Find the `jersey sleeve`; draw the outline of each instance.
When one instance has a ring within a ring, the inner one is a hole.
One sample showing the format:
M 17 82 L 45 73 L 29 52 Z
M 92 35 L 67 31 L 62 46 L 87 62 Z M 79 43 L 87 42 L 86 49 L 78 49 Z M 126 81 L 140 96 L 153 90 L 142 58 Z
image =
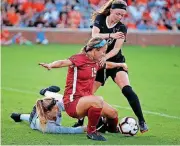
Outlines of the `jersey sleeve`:
M 125 36 L 125 38 L 124 42 L 126 42 L 127 29 L 127 28 L 124 24 L 120 24 L 122 25 L 119 25 L 119 32 L 123 32 Z
M 82 56 L 83 55 L 77 54 L 72 56 L 68 59 L 74 64 L 72 65 L 76 65 L 74 66 L 78 67 L 82 65 L 86 63 L 85 62 Z
M 49 123 L 48 125 L 48 129 L 47 127 L 45 132 L 47 133 L 62 134 L 73 134 L 84 133 L 84 131 L 83 127 L 75 127 L 77 128 L 71 127 L 64 127 L 53 123 Z
M 93 25 L 94 26 L 98 27 L 100 30 L 102 26 L 103 16 L 102 15 L 97 15 Z
M 121 24 L 121 28 L 122 32 L 126 34 L 127 32 L 127 27 L 123 24 L 122 26 Z

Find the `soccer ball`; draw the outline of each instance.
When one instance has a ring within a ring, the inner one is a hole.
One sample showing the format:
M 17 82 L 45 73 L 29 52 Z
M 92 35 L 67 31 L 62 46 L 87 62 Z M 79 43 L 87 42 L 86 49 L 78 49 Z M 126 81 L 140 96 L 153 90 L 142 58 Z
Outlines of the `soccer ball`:
M 119 130 L 121 133 L 122 134 L 126 136 L 132 136 L 136 135 L 139 130 L 139 127 L 137 122 L 134 118 L 130 117 L 125 117 L 121 119 L 119 123 Z

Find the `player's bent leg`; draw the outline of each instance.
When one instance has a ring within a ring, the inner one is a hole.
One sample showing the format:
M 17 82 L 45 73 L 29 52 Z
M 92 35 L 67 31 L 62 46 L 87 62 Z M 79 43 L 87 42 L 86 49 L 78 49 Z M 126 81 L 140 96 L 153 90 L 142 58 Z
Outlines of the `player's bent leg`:
M 93 85 L 93 89 L 92 93 L 94 94 L 97 90 L 97 89 L 103 84 L 97 81 L 95 81 Z M 83 126 L 84 122 L 84 118 L 78 119 L 78 122 L 75 123 L 72 127 L 74 127 Z
M 104 101 L 103 102 L 103 107 L 101 115 L 104 117 L 113 119 L 117 117 L 118 117 L 118 113 L 116 109 L 111 106 L 111 105 Z
M 88 109 L 92 107 L 97 108 L 101 108 L 102 110 L 103 104 L 103 98 L 100 96 L 95 96 L 91 95 L 93 96 L 85 96 L 79 99 L 78 104 L 77 102 L 76 110 L 77 114 L 79 117 L 80 118 L 87 116 L 87 111 L 90 110 Z
M 48 97 L 53 98 L 54 98 L 59 101 L 62 101 L 63 95 L 59 93 L 55 93 L 50 91 L 46 91 L 44 95 L 46 95 L 44 96 L 50 98 Z
M 139 122 L 139 125 L 141 133 L 143 133 L 149 130 L 148 129 L 148 128 L 145 122 L 142 111 L 139 99 L 135 92 L 133 90 L 131 86 L 130 87 L 129 77 L 128 79 L 128 74 L 126 72 L 122 71 L 119 72 L 118 71 L 114 80 L 116 83 L 122 90 L 123 95 L 126 97 L 129 103 L 135 114 L 138 118 Z
M 88 138 L 93 140 L 104 141 L 106 140 L 103 136 L 98 133 L 97 132 L 96 125 L 98 124 L 99 118 L 100 118 L 103 106 L 103 98 L 99 96 L 95 96 L 91 95 L 93 96 L 87 96 L 80 98 L 77 104 L 76 109 L 77 114 L 79 117 L 79 118 L 83 117 L 87 115 L 88 117 L 87 135 Z
M 112 133 L 116 133 L 118 129 L 117 127 L 118 121 L 118 114 L 117 110 L 110 105 L 108 103 L 104 102 L 102 111 L 101 115 L 104 117 L 106 117 L 106 121 L 107 125 L 104 126 L 105 129 L 105 126 L 107 131 Z
M 46 91 L 55 92 L 56 93 L 60 91 L 60 88 L 57 86 L 51 86 L 46 88 L 45 88 L 41 90 L 40 89 L 40 94 L 43 95 L 45 95 Z

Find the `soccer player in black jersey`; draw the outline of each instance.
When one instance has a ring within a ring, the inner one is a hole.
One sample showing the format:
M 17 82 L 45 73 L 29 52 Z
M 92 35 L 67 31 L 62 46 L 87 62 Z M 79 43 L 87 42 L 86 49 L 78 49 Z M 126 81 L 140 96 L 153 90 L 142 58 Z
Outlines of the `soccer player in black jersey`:
M 100 37 L 106 39 L 108 42 L 108 48 L 105 57 L 101 60 L 102 66 L 105 61 L 105 60 L 113 62 L 121 62 L 119 63 L 125 62 L 125 58 L 122 53 L 121 49 L 123 44 L 126 39 L 127 28 L 126 27 L 122 22 L 121 24 L 121 19 L 125 16 L 127 11 L 126 12 L 127 5 L 125 1 L 121 0 L 109 0 L 105 5 L 101 7 L 99 11 L 94 13 L 92 17 L 93 22 L 92 31 L 92 37 Z M 110 76 L 113 80 L 119 87 L 121 90 L 123 94 L 127 99 L 130 105 L 133 110 L 139 121 L 139 125 L 141 133 L 148 131 L 148 128 L 145 122 L 138 97 L 130 85 L 130 84 L 127 71 L 126 71 L 122 68 L 116 68 L 114 69 L 100 70 L 97 72 L 96 81 L 95 80 L 93 92 L 95 93 L 97 89 L 101 86 L 103 86 L 107 78 Z M 84 119 L 80 119 L 77 123 L 75 123 L 74 127 L 83 125 L 83 123 Z

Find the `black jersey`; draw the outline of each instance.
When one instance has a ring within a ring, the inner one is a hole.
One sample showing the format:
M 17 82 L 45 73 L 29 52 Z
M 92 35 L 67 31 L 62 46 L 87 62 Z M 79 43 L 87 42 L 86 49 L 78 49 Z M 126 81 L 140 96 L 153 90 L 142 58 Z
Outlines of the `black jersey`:
M 106 22 L 106 17 L 108 17 L 102 14 L 101 15 L 97 15 L 96 19 L 95 20 L 93 25 L 99 28 L 100 29 L 100 33 L 110 33 L 123 32 L 125 35 L 126 37 L 127 30 L 126 26 L 120 22 L 117 23 L 114 27 L 110 28 L 107 27 Z M 116 39 L 110 38 L 108 40 L 107 38 L 108 46 L 107 51 L 106 53 L 110 52 L 113 49 L 116 42 Z M 120 50 L 117 55 L 116 55 L 113 57 L 107 60 L 109 61 L 118 62 L 119 58 L 121 58 L 123 56 L 122 53 L 121 48 Z

